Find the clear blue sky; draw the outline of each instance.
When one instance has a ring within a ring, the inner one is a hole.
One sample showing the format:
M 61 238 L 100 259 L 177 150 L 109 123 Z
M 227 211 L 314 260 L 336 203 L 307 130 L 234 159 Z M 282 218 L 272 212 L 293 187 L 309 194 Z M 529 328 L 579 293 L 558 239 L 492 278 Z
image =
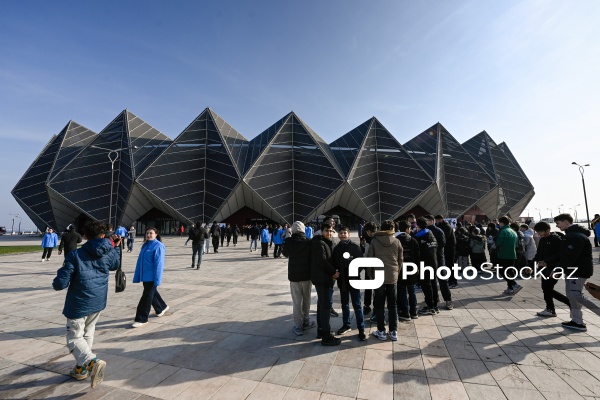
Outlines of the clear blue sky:
M 600 107 L 599 1 L 415 1 L 381 2 L 347 1 L 257 1 L 253 2 L 143 1 L 95 2 L 65 1 L 5 1 L 0 3 L 0 139 L 2 143 L 2 172 L 0 182 L 0 225 L 10 226 L 10 212 L 25 215 L 9 193 L 52 135 L 58 133 L 71 119 L 99 133 L 125 107 L 173 139 L 208 105 L 248 138 L 252 138 L 292 109 L 328 143 L 375 115 L 402 144 L 439 121 L 462 143 L 484 129 L 498 142 L 506 141 L 535 187 L 536 194 L 528 209 L 532 216 L 540 207 L 544 217 L 557 213 L 558 204 L 570 208 L 577 204 L 580 217 L 584 212 L 580 175 L 570 161 L 592 164 L 586 172 L 590 213 L 600 212 L 600 187 L 592 178 L 600 171 L 597 118 Z M 34 226 L 25 216 L 23 228 Z

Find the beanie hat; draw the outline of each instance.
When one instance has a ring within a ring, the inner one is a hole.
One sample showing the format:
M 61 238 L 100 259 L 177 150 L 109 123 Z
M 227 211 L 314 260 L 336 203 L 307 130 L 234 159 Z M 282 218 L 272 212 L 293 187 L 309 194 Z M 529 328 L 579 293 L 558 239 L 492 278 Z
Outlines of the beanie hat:
M 299 232 L 304 233 L 305 231 L 305 225 L 300 221 L 295 221 L 292 225 L 292 233 L 297 233 Z

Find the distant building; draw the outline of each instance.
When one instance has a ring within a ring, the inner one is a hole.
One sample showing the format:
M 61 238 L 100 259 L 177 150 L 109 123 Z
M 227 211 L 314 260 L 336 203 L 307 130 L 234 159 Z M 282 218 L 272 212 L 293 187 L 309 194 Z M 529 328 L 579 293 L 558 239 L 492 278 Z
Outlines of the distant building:
M 402 146 L 374 116 L 330 144 L 326 143 L 292 111 L 252 140 L 246 139 L 208 107 L 173 141 L 125 109 L 99 135 L 72 121 L 58 134 L 53 137 L 14 188 L 12 194 L 40 230 L 50 226 L 59 231 L 74 221 L 79 228 L 89 219 L 108 220 L 110 203 L 113 225 L 135 223 L 139 233 L 154 225 L 167 234 L 183 224 L 190 225 L 196 221 L 215 221 L 242 224 L 253 221 L 271 221 L 292 224 L 295 220 L 312 221 L 323 215 L 337 215 L 342 223 L 353 226 L 361 220 L 380 222 L 387 219 L 397 219 L 407 214 L 442 214 L 446 217 L 480 221 L 507 214 L 513 217 L 520 215 L 534 195 L 534 188 L 505 143 L 498 144 L 484 131 L 461 145 L 439 122 Z M 118 154 L 113 172 L 108 157 L 111 148 L 113 159 Z

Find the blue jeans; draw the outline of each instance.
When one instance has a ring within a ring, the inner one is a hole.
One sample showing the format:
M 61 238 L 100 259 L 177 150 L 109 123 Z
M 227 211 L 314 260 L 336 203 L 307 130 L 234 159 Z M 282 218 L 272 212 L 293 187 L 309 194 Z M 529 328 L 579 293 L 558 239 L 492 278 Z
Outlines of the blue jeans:
M 134 250 L 133 249 L 134 239 L 132 238 L 128 238 L 127 241 L 127 247 L 130 252 Z
M 330 323 L 330 312 L 332 304 L 333 287 L 323 286 L 315 286 L 315 290 L 316 288 L 318 298 L 317 307 L 317 324 L 318 330 L 322 332 L 324 340 L 329 336 L 331 330 Z
M 415 285 L 397 285 L 397 305 L 398 315 L 404 316 L 415 315 L 417 314 L 417 301 L 415 291 Z
M 194 264 L 199 269 L 202 259 L 201 243 L 196 245 L 192 245 L 192 267 L 194 267 Z M 196 265 L 195 261 L 196 263 L 196 255 L 198 255 L 198 261 Z
M 257 248 L 257 239 L 251 239 L 250 248 L 250 250 L 252 250 L 252 246 L 254 245 L 254 249 L 256 252 Z
M 351 287 L 348 291 L 340 291 L 341 304 L 342 308 L 343 320 L 343 326 L 350 326 L 350 313 L 349 300 L 351 299 L 356 319 L 356 325 L 359 330 L 364 330 L 364 317 L 361 304 L 361 297 L 360 290 Z
M 385 331 L 385 310 L 384 308 L 387 301 L 388 316 L 389 318 L 389 331 L 396 331 L 398 322 L 397 317 L 397 309 L 396 300 L 397 293 L 396 284 L 384 284 L 379 288 L 374 290 L 374 307 L 377 320 L 377 329 L 380 331 Z

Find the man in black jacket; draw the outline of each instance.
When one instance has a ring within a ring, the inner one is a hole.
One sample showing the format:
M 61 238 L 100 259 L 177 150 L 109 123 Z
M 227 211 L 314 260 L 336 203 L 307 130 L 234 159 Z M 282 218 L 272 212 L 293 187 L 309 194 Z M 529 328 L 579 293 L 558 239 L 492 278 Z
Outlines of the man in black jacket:
M 456 240 L 454 230 L 451 225 L 446 222 L 441 214 L 435 216 L 436 225 L 435 225 L 443 231 L 445 240 L 445 244 L 443 249 L 444 253 L 445 265 L 451 267 L 455 264 L 456 246 Z M 448 281 L 448 286 L 454 288 L 458 286 L 457 277 L 452 274 Z
M 430 267 L 437 271 L 437 250 L 438 246 L 434 235 L 428 227 L 427 220 L 422 217 L 416 220 L 417 226 L 417 233 L 413 236 L 419 243 L 421 261 L 423 261 L 425 267 Z M 426 306 L 419 310 L 419 314 L 434 315 L 439 313 L 438 305 L 439 299 L 439 295 L 435 276 L 429 277 L 426 270 L 424 279 L 420 281 L 421 287 L 425 298 Z
M 213 249 L 214 253 L 218 253 L 219 243 L 221 236 L 221 229 L 217 221 L 214 221 L 212 227 L 211 225 L 210 233 L 212 240 Z
M 332 254 L 332 244 L 333 228 L 328 222 L 321 225 L 321 235 L 315 235 L 312 241 L 311 252 L 311 281 L 315 286 L 318 298 L 317 307 L 317 316 L 318 332 L 317 337 L 322 339 L 322 345 L 329 346 L 338 346 L 342 341 L 331 334 L 330 327 L 330 310 L 332 306 L 333 281 L 339 277 L 339 272 L 337 272 L 331 262 Z
M 404 280 L 402 277 L 404 271 L 400 271 L 397 283 L 397 307 L 398 319 L 401 321 L 408 321 L 418 318 L 417 309 L 417 301 L 415 291 L 415 286 L 419 281 L 419 273 L 418 270 L 415 274 L 409 275 Z M 411 226 L 408 221 L 403 220 L 399 222 L 399 233 L 397 237 L 401 242 L 403 249 L 403 263 L 409 262 L 418 266 L 421 260 L 420 255 L 420 249 L 419 242 L 410 234 L 411 230 Z
M 204 243 L 206 232 L 202 225 L 200 221 L 196 222 L 196 223 L 194 228 L 190 229 L 188 238 L 184 245 L 186 245 L 191 239 L 192 243 L 192 262 L 191 269 L 195 266 L 198 271 L 202 260 L 202 254 L 201 247 Z M 197 264 L 195 264 L 196 258 L 196 254 L 198 254 L 198 260 Z
M 427 228 L 431 230 L 436 239 L 438 247 L 437 248 L 437 265 L 436 269 L 443 266 L 447 266 L 445 255 L 446 238 L 444 232 L 434 224 L 434 216 L 428 215 L 424 217 L 427 222 Z M 448 284 L 448 279 L 439 279 L 434 277 L 438 282 L 439 288 L 442 294 L 446 309 L 451 310 L 453 309 L 452 296 Z M 448 261 L 449 266 L 451 269 L 453 262 Z
M 581 309 L 582 305 L 586 306 L 589 310 L 600 316 L 600 311 L 597 305 L 592 301 L 586 298 L 582 291 L 586 280 L 592 276 L 593 272 L 592 247 L 589 239 L 590 235 L 590 231 L 577 224 L 573 225 L 573 219 L 570 214 L 564 213 L 553 218 L 558 228 L 565 233 L 565 238 L 561 243 L 560 260 L 557 267 L 563 269 L 565 276 L 566 294 L 571 306 L 571 321 L 561 323 L 566 328 L 584 331 L 588 331 L 584 323 Z
M 351 286 L 349 280 L 349 266 L 352 260 L 363 256 L 359 245 L 351 241 L 349 237 L 349 229 L 343 225 L 338 228 L 338 233 L 339 243 L 335 246 L 332 256 L 332 264 L 339 273 L 339 277 L 337 280 L 337 284 L 340 291 L 340 296 L 342 309 L 343 325 L 337 332 L 338 336 L 351 331 L 350 318 L 350 310 L 349 303 L 351 299 L 356 319 L 356 325 L 359 332 L 358 337 L 360 341 L 366 340 L 366 336 L 364 332 L 364 317 L 362 307 L 360 290 Z
M 59 256 L 64 250 L 64 258 L 66 259 L 67 255 L 73 250 L 77 249 L 77 244 L 82 242 L 82 236 L 75 230 L 75 226 L 71 224 L 67 229 L 67 232 L 63 235 L 62 235 L 60 243 L 58 248 L 58 252 Z
M 315 322 L 310 320 L 309 315 L 311 300 L 310 298 L 311 294 L 311 240 L 306 238 L 304 223 L 297 221 L 292 224 L 292 236 L 286 239 L 283 248 L 283 252 L 284 256 L 288 257 L 288 276 L 293 304 L 293 308 L 294 326 L 291 330 L 297 335 L 303 335 L 303 331 L 312 328 L 316 326 Z
M 548 223 L 541 221 L 535 225 L 534 229 L 540 236 L 540 240 L 538 245 L 536 254 L 533 261 L 537 261 L 537 265 L 541 270 L 543 277 L 541 282 L 546 308 L 542 311 L 538 312 L 537 315 L 543 317 L 556 317 L 554 302 L 554 298 L 570 307 L 570 303 L 567 297 L 563 294 L 553 289 L 558 281 L 552 275 L 553 272 L 560 259 L 560 251 L 562 243 L 561 237 L 554 232 L 550 232 L 551 228 Z

